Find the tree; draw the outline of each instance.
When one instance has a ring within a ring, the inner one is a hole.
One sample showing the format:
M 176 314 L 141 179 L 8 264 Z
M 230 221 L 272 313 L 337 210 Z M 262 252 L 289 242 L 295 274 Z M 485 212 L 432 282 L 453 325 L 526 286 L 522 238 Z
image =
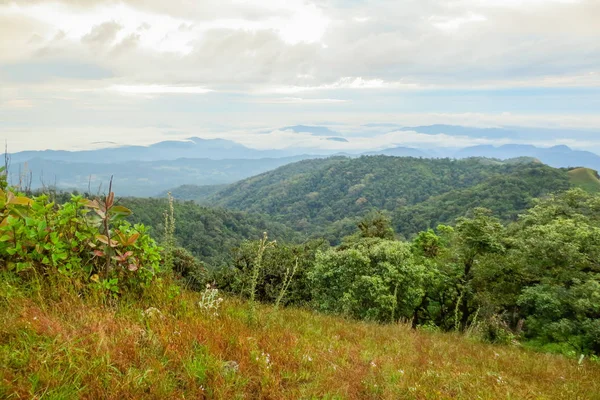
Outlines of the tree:
M 315 306 L 323 311 L 341 313 L 357 318 L 379 321 L 395 321 L 401 318 L 411 318 L 424 293 L 423 284 L 426 272 L 424 267 L 415 263 L 409 243 L 370 238 L 362 241 L 349 248 L 333 249 L 317 254 L 315 265 L 308 276 L 313 288 L 313 299 Z
M 394 231 L 391 225 L 391 218 L 386 214 L 380 211 L 372 211 L 363 218 L 357 225 L 360 231 L 360 237 L 365 238 L 378 238 L 392 240 L 394 239 L 395 235 Z
M 474 274 L 473 268 L 476 267 L 479 258 L 487 254 L 502 252 L 504 249 L 501 239 L 504 228 L 498 219 L 491 216 L 491 211 L 481 208 L 477 208 L 473 210 L 473 218 L 468 218 L 464 217 L 457 220 L 455 231 L 455 244 L 457 258 L 462 266 L 462 270 L 459 277 L 457 284 L 459 291 L 459 301 L 456 307 L 460 312 L 460 329 L 464 330 L 474 309 L 470 304 L 474 297 L 474 291 L 471 284 Z

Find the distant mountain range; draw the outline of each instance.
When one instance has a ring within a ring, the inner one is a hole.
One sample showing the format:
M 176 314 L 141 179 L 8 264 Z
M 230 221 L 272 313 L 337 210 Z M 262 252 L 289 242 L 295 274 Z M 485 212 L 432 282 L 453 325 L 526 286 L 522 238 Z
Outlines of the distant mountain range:
M 223 139 L 206 139 L 191 137 L 184 141 L 164 141 L 148 146 L 127 146 L 81 151 L 57 151 L 53 150 L 35 151 L 27 151 L 11 154 L 12 163 L 19 163 L 36 158 L 47 160 L 73 162 L 96 163 L 111 163 L 129 161 L 146 161 L 173 160 L 181 158 L 207 158 L 215 160 L 222 159 L 251 159 L 289 156 L 289 153 L 275 150 L 262 151 L 249 148 L 235 142 Z
M 27 151 L 11 154 L 11 179 L 13 183 L 19 182 L 19 176 L 30 175 L 33 188 L 54 185 L 61 189 L 96 190 L 102 182 L 105 186 L 111 177 L 115 175 L 115 187 L 122 195 L 143 196 L 157 195 L 163 191 L 185 184 L 200 185 L 216 185 L 227 184 L 300 160 L 338 155 L 352 157 L 363 155 L 383 155 L 401 157 L 430 158 L 454 158 L 485 157 L 503 160 L 523 157 L 535 159 L 552 167 L 585 167 L 600 171 L 600 156 L 588 151 L 574 150 L 564 145 L 545 148 L 520 144 L 509 144 L 500 146 L 482 145 L 459 149 L 441 147 L 430 149 L 396 146 L 381 150 L 352 153 L 332 150 L 312 150 L 297 148 L 282 150 L 256 150 L 226 139 L 205 139 L 193 137 L 183 141 L 166 141 L 147 146 L 126 146 L 84 151 Z M 412 127 L 400 127 L 392 124 L 376 125 L 370 124 L 366 129 L 381 128 L 393 130 L 412 131 L 433 135 L 440 134 L 488 138 L 512 138 L 521 140 L 524 136 L 522 128 L 513 130 L 506 128 L 473 128 L 445 125 L 436 125 Z M 345 138 L 328 127 L 296 125 L 280 129 L 307 133 L 340 143 L 341 149 L 352 137 Z M 538 130 L 530 134 L 542 134 L 545 130 Z
M 23 182 L 31 178 L 31 189 L 52 186 L 64 190 L 76 190 L 85 192 L 89 190 L 93 193 L 106 191 L 111 176 L 115 176 L 113 186 L 116 193 L 122 196 L 136 196 L 143 197 L 154 196 L 168 189 L 191 183 L 198 185 L 216 185 L 230 183 L 277 168 L 290 163 L 313 157 L 308 155 L 303 156 L 256 159 L 237 159 L 213 160 L 204 158 L 150 161 L 132 161 L 109 163 L 68 162 L 36 158 L 10 168 L 10 182 L 16 184 L 19 180 L 19 173 Z
M 600 156 L 594 153 L 587 151 L 573 150 L 567 146 L 561 145 L 548 148 L 542 148 L 530 145 L 512 145 L 511 144 L 496 147 L 487 145 L 475 146 L 462 149 L 454 154 L 454 158 L 482 157 L 497 158 L 502 160 L 519 157 L 532 157 L 537 159 L 544 163 L 553 167 L 585 167 L 600 170 Z

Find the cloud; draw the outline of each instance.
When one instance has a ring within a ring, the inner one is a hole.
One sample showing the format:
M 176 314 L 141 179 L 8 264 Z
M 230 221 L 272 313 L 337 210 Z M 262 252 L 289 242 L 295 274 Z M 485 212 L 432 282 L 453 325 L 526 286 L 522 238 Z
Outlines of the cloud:
M 594 1 L 526 1 L 456 0 L 451 2 L 427 0 L 398 7 L 398 2 L 387 0 L 354 3 L 342 8 L 331 1 L 228 1 L 194 3 L 194 8 L 186 2 L 145 2 L 132 0 L 121 2 L 99 1 L 80 1 L 9 3 L 0 8 L 11 19 L 27 21 L 30 42 L 34 33 L 41 39 L 23 46 L 32 58 L 43 48 L 47 54 L 62 51 L 120 72 L 123 78 L 137 79 L 139 74 L 148 79 L 179 83 L 183 80 L 200 84 L 225 82 L 227 76 L 239 85 L 274 85 L 293 88 L 306 86 L 298 76 L 312 76 L 311 88 L 344 89 L 351 84 L 340 80 L 353 79 L 371 85 L 376 82 L 400 82 L 419 86 L 476 85 L 491 81 L 506 82 L 535 79 L 541 76 L 570 76 L 598 72 L 600 57 L 597 22 L 600 17 L 600 5 Z M 98 47 L 107 50 L 126 44 L 130 52 L 122 51 L 113 58 L 104 53 L 98 54 Z M 53 40 L 60 31 L 63 36 L 60 47 Z M 176 72 L 164 76 L 166 65 Z M 11 39 L 10 35 L 3 35 L 0 43 Z
M 399 146 L 431 149 L 438 148 L 460 148 L 478 145 L 498 145 L 520 143 L 526 143 L 541 146 L 550 146 L 560 144 L 564 144 L 578 148 L 600 147 L 600 138 L 579 139 L 559 138 L 553 137 L 546 141 L 540 140 L 527 141 L 508 138 L 487 138 L 471 137 L 466 135 L 428 134 L 411 131 L 402 131 L 396 130 L 389 132 L 383 132 L 370 136 L 346 136 L 342 138 L 346 140 L 333 140 L 329 137 L 316 136 L 308 132 L 295 132 L 291 130 L 281 130 L 277 129 L 267 132 L 231 132 L 227 137 L 248 147 L 262 150 L 273 149 L 305 149 L 356 152 L 361 152 L 384 149 Z
M 112 44 L 115 40 L 119 31 L 123 29 L 121 25 L 113 21 L 110 21 L 94 26 L 91 31 L 82 37 L 81 40 L 84 44 L 89 44 L 93 46 L 104 46 Z
M 8 80 L 16 82 L 40 82 L 51 79 L 60 78 L 66 78 L 74 80 L 95 80 L 108 78 L 112 76 L 111 71 L 96 65 L 66 60 L 52 61 L 28 62 L 9 64 L 0 67 L 0 78 L 3 77 Z
M 14 99 L 3 101 L 5 102 L 0 102 L 0 108 L 5 107 L 5 108 L 26 109 L 32 108 L 34 106 L 33 102 L 27 99 L 20 99 L 16 98 L 18 99 Z
M 272 98 L 253 100 L 258 103 L 271 104 L 333 104 L 346 103 L 350 100 L 339 99 L 321 98 L 307 98 L 287 97 L 282 98 Z
M 222 132 L 236 131 L 243 126 L 285 126 L 324 120 L 347 123 L 391 122 L 403 124 L 402 115 L 422 125 L 431 120 L 477 124 L 482 120 L 517 125 L 523 121 L 541 126 L 589 126 L 598 121 L 595 110 L 600 106 L 600 3 L 596 0 L 423 0 L 400 3 L 396 0 L 215 0 L 199 1 L 127 0 L 34 0 L 20 1 L 0 0 L 0 118 L 4 124 L 57 132 L 66 117 L 70 125 L 119 126 L 125 118 L 130 125 L 160 118 L 161 122 L 184 121 L 187 129 L 203 127 L 207 119 Z M 2 112 L 22 100 L 35 106 Z M 528 88 L 547 88 L 552 90 L 527 93 Z M 85 110 L 81 117 L 72 115 L 72 110 Z M 496 118 L 505 111 L 513 114 Z
M 107 90 L 117 92 L 123 94 L 139 94 L 143 95 L 162 94 L 204 94 L 212 92 L 213 90 L 202 87 L 188 86 L 176 86 L 156 85 L 153 84 L 149 85 L 113 85 L 108 87 Z

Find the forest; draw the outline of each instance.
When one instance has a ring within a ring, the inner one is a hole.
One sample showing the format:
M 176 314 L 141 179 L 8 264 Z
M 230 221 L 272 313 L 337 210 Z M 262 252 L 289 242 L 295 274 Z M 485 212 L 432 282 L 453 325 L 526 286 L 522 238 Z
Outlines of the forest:
M 568 354 L 597 354 L 600 350 L 600 284 L 598 280 L 600 247 L 600 196 L 593 190 L 584 190 L 571 180 L 569 171 L 534 163 L 501 163 L 478 159 L 459 161 L 410 159 L 378 156 L 349 160 L 338 158 L 303 161 L 239 183 L 216 193 L 221 205 L 241 204 L 251 211 L 261 211 L 265 214 L 202 206 L 189 201 L 174 201 L 175 235 L 182 277 L 197 288 L 207 281 L 230 293 L 247 297 L 252 291 L 260 301 L 286 304 L 378 322 L 408 321 L 412 326 L 445 331 L 477 330 L 487 341 L 509 343 L 522 341 L 531 346 Z M 133 223 L 145 223 L 159 240 L 165 225 L 162 210 L 169 208 L 167 199 L 121 199 L 124 205 L 136 210 L 130 218 Z M 295 233 L 297 227 L 303 214 L 311 222 Z M 368 197 L 370 206 L 357 205 L 356 198 Z M 198 257 L 198 263 L 189 263 L 190 257 Z M 260 265 L 256 265 L 257 254 L 261 252 Z M 359 177 L 360 168 L 366 173 Z

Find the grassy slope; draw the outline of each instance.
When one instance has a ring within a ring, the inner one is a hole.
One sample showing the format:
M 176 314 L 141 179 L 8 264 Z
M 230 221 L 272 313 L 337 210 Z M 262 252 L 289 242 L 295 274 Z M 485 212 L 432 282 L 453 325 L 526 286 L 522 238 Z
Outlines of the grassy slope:
M 597 172 L 591 169 L 587 168 L 577 168 L 568 172 L 570 178 L 573 185 L 581 188 L 591 193 L 600 193 L 600 180 Z
M 247 304 L 230 299 L 224 303 L 218 316 L 203 315 L 198 306 L 199 294 L 186 292 L 168 299 L 166 290 L 158 285 L 153 286 L 155 294 L 142 301 L 125 302 L 113 307 L 100 306 L 73 296 L 58 296 L 51 302 L 46 295 L 29 297 L 15 285 L 3 278 L 0 283 L 0 398 L 88 399 L 241 398 L 286 399 L 290 398 L 407 399 L 461 398 L 466 399 L 587 399 L 600 398 L 600 365 L 585 361 L 580 365 L 575 361 L 551 355 L 533 353 L 522 349 L 481 344 L 454 335 L 413 331 L 406 325 L 378 325 L 348 321 L 296 309 L 277 310 L 260 306 L 258 322 L 249 323 Z M 142 310 L 154 305 L 162 311 L 162 316 L 144 317 Z M 239 367 L 237 372 L 224 366 L 229 361 L 236 361 Z

